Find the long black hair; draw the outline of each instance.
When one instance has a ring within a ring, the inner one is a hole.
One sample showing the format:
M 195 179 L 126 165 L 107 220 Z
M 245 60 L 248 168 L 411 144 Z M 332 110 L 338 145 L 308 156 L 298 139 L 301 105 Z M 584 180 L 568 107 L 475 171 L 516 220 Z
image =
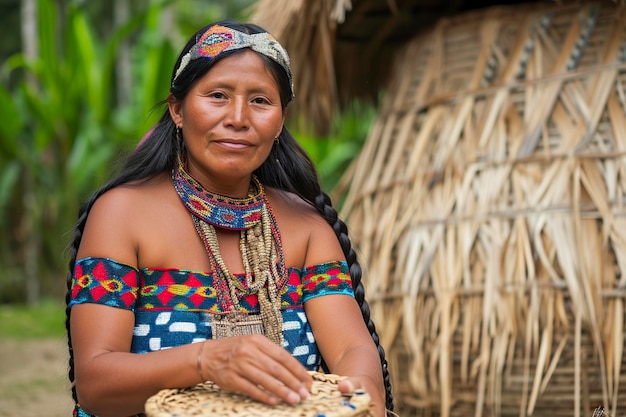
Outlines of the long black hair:
M 255 172 L 262 183 L 267 186 L 294 193 L 313 206 L 333 228 L 337 236 L 347 261 L 356 299 L 360 307 L 362 316 L 377 347 L 381 361 L 386 393 L 386 409 L 393 411 L 393 399 L 389 374 L 384 350 L 380 344 L 379 337 L 370 315 L 370 308 L 365 299 L 365 291 L 361 281 L 362 271 L 349 238 L 346 224 L 340 220 L 327 194 L 322 191 L 314 165 L 309 156 L 284 126 L 276 144 L 272 149 L 268 158 Z M 72 394 L 75 401 L 78 401 L 74 384 L 74 365 L 70 327 L 70 298 L 73 274 L 78 250 L 89 212 L 97 199 L 107 191 L 125 183 L 149 180 L 164 172 L 170 172 L 175 165 L 180 146 L 176 136 L 176 126 L 167 108 L 157 123 L 148 135 L 128 157 L 122 171 L 89 197 L 81 206 L 70 247 L 69 274 L 67 280 L 66 309 L 66 324 L 69 352 L 69 378 L 72 383 Z M 191 37 L 181 52 L 174 67 L 170 92 L 176 101 L 180 101 L 184 99 L 196 81 L 209 71 L 216 62 L 224 57 L 242 52 L 242 50 L 224 52 L 214 59 L 197 59 L 190 62 L 174 81 L 176 70 L 180 65 L 182 57 L 190 50 L 200 36 L 214 25 L 221 25 L 249 34 L 267 32 L 257 25 L 245 24 L 229 20 L 214 23 L 201 29 Z M 281 104 L 284 110 L 292 99 L 291 84 L 286 71 L 282 66 L 268 57 L 259 54 L 276 80 L 280 91 Z

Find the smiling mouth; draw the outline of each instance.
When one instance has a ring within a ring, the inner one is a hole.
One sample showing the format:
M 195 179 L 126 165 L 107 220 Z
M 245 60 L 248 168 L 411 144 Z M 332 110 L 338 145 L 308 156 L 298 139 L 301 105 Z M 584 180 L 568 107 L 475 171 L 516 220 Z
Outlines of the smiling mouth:
M 227 140 L 219 140 L 214 143 L 221 145 L 221 146 L 233 149 L 243 149 L 252 146 L 251 143 L 245 141 Z

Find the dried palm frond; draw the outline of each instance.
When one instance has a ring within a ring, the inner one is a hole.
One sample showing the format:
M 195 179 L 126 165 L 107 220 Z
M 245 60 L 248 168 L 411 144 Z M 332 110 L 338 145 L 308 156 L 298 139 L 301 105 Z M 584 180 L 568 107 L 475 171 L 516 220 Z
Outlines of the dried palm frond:
M 394 64 L 391 85 L 360 156 L 350 168 L 339 189 L 348 189 L 343 211 L 364 268 L 367 292 L 383 345 L 387 350 L 396 397 L 407 414 L 422 412 L 445 416 L 582 416 L 601 403 L 613 415 L 626 412 L 626 371 L 624 307 L 626 288 L 626 8 L 613 2 L 567 2 L 496 7 L 441 19 L 435 27 L 410 42 Z
M 337 20 L 342 18 L 344 9 L 349 7 L 350 1 L 324 0 L 309 1 L 299 0 L 260 0 L 255 5 L 251 21 L 265 28 L 277 38 L 290 54 L 295 86 L 296 100 L 289 112 L 297 115 L 304 110 L 306 116 L 301 118 L 301 125 L 305 128 L 315 127 L 319 131 L 326 131 L 323 126 L 329 128 L 335 104 L 338 100 L 333 53 Z

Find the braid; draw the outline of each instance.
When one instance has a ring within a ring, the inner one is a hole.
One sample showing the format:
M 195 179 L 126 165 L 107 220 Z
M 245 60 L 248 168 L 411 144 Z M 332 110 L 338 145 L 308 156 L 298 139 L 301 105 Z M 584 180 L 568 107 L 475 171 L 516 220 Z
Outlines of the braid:
M 332 206 L 330 199 L 321 189 L 314 164 L 306 152 L 284 126 L 276 144 L 272 148 L 269 157 L 255 172 L 262 184 L 296 194 L 317 209 L 334 230 L 347 261 L 356 300 L 360 308 L 363 319 L 377 348 L 380 357 L 386 393 L 386 409 L 393 412 L 393 399 L 389 373 L 384 351 L 370 315 L 370 308 L 365 299 L 364 287 L 361 281 L 362 271 L 348 236 L 347 227 L 338 217 L 337 212 Z M 89 212 L 98 198 L 111 189 L 128 182 L 148 180 L 163 172 L 169 172 L 174 166 L 180 147 L 175 134 L 177 128 L 167 109 L 159 121 L 129 156 L 121 174 L 110 181 L 92 195 L 81 207 L 72 242 L 69 248 L 70 256 L 66 298 L 66 328 L 68 337 L 69 359 L 69 379 L 72 385 L 72 397 L 77 402 L 73 351 L 70 327 L 70 307 L 72 283 L 77 255 Z M 205 74 L 219 59 L 240 52 L 234 51 L 219 55 L 221 58 L 206 60 L 195 60 L 190 63 L 171 86 L 170 93 L 174 100 L 181 102 L 185 98 L 196 81 Z M 281 95 L 281 104 L 285 110 L 292 98 L 290 80 L 287 73 L 282 66 L 271 59 L 262 57 L 275 78 Z M 179 55 L 172 77 L 179 66 L 184 54 L 189 51 L 199 34 L 203 33 L 211 26 L 206 26 L 191 37 Z M 221 24 L 248 33 L 256 33 L 264 30 L 253 25 L 242 26 L 232 22 L 221 22 Z
M 70 329 L 70 321 L 71 309 L 70 305 L 74 266 L 75 266 L 78 251 L 89 212 L 95 202 L 102 194 L 115 186 L 113 181 L 90 197 L 90 199 L 83 204 L 79 212 L 79 218 L 74 230 L 73 240 L 69 249 L 70 254 L 69 267 L 69 271 L 66 284 L 67 290 L 65 298 L 66 305 L 65 312 L 66 317 L 65 324 L 68 342 L 69 361 L 68 377 L 71 384 L 72 397 L 75 402 L 78 402 L 77 394 L 75 384 L 75 374 L 72 341 Z
M 69 274 L 67 280 L 67 290 L 65 298 L 66 307 L 65 312 L 66 319 L 65 320 L 65 326 L 67 334 L 67 340 L 69 356 L 68 365 L 68 378 L 71 384 L 72 399 L 76 402 L 78 402 L 75 384 L 74 385 L 75 377 L 73 351 L 71 338 L 70 327 L 70 303 L 72 280 L 72 274 Z M 75 260 L 75 255 L 73 255 L 73 256 Z
M 66 316 L 65 323 L 68 341 L 69 363 L 68 375 L 72 388 L 72 397 L 77 403 L 77 396 L 75 384 L 75 372 L 70 322 L 71 310 L 70 305 L 73 276 L 77 255 L 89 213 L 98 198 L 108 191 L 120 185 L 134 181 L 145 181 L 153 178 L 160 173 L 170 171 L 177 155 L 177 142 L 175 138 L 175 126 L 169 117 L 169 113 L 164 113 L 161 119 L 147 136 L 145 140 L 127 156 L 122 171 L 115 177 L 110 180 L 98 190 L 86 201 L 81 205 L 72 240 L 68 247 L 69 259 L 68 265 L 69 269 L 66 284 L 67 290 L 65 299 L 66 305 Z
M 355 298 L 361 310 L 362 316 L 377 348 L 381 362 L 386 393 L 386 410 L 393 411 L 394 406 L 390 376 L 384 349 L 381 345 L 379 337 L 376 331 L 375 325 L 370 316 L 370 309 L 369 305 L 365 299 L 365 292 L 362 280 L 362 271 L 357 259 L 356 253 L 352 247 L 346 224 L 339 219 L 337 212 L 332 206 L 330 198 L 326 193 L 322 192 L 315 198 L 315 206 L 325 219 L 333 228 L 337 236 L 347 261 L 354 291 Z
M 338 239 L 348 265 L 356 300 L 360 308 L 363 319 L 377 348 L 380 357 L 386 393 L 386 409 L 392 412 L 394 407 L 390 376 L 384 350 L 381 344 L 373 322 L 370 316 L 370 308 L 365 299 L 365 290 L 361 281 L 362 271 L 349 238 L 346 224 L 339 219 L 337 212 L 333 207 L 329 196 L 322 191 L 314 164 L 307 153 L 286 128 L 283 128 L 277 145 L 273 146 L 270 155 L 262 166 L 256 170 L 256 174 L 264 185 L 273 187 L 294 193 L 313 206 L 332 227 Z M 321 368 L 328 372 L 326 363 L 322 360 Z

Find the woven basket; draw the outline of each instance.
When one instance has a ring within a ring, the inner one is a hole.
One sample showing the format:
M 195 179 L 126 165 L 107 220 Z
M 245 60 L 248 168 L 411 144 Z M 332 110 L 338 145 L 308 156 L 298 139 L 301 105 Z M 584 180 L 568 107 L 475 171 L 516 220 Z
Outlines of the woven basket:
M 551 2 L 492 8 L 446 18 L 410 42 L 394 65 L 392 81 L 366 144 L 338 190 L 346 193 L 342 215 L 347 219 L 365 271 L 368 298 L 387 354 L 400 415 L 484 416 L 591 416 L 595 407 L 605 406 L 607 416 L 626 416 L 626 373 L 624 304 L 626 293 L 626 15 L 624 6 L 615 2 L 555 4 Z
M 183 389 L 171 389 L 163 390 L 148 399 L 145 405 L 146 417 L 230 417 L 234 416 L 279 417 L 370 417 L 370 395 L 362 391 L 358 392 L 351 396 L 344 395 L 338 391 L 337 384 L 343 378 L 336 375 L 312 372 L 313 381 L 310 397 L 306 400 L 295 406 L 283 404 L 272 406 L 261 403 L 244 396 L 223 391 L 215 384 L 211 382 L 203 383 L 191 388 Z

